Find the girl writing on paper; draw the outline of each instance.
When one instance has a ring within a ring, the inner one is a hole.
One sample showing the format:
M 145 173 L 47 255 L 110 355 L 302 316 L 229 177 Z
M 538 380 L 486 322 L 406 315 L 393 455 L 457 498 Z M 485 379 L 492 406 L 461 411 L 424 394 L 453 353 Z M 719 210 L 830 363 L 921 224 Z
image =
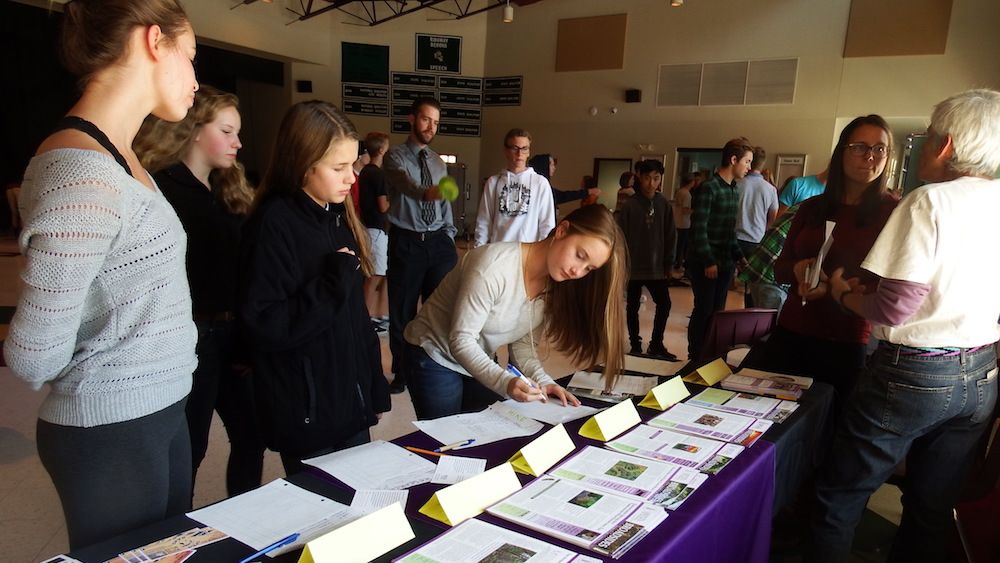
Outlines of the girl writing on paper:
M 213 412 L 217 411 L 225 426 L 231 446 L 226 472 L 227 494 L 234 496 L 260 486 L 262 477 L 263 449 L 254 426 L 250 377 L 238 364 L 242 355 L 237 345 L 234 317 L 235 307 L 236 266 L 241 228 L 254 196 L 236 155 L 242 146 L 239 137 L 241 119 L 236 96 L 203 84 L 195 96 L 195 104 L 182 121 L 174 123 L 151 117 L 146 120 L 134 144 L 144 166 L 153 172 L 157 184 L 174 208 L 188 236 L 187 269 L 193 304 L 194 319 L 198 329 L 198 362 L 186 408 L 192 453 L 192 481 L 196 478 L 198 468 L 207 451 Z
M 503 396 L 520 401 L 540 400 L 550 395 L 564 404 L 579 405 L 579 401 L 559 385 L 544 371 L 534 346 L 543 334 L 555 349 L 569 356 L 578 366 L 605 362 L 604 376 L 610 384 L 621 370 L 624 352 L 623 311 L 620 301 L 627 278 L 627 251 L 622 234 L 609 211 L 603 206 L 586 206 L 565 217 L 546 239 L 532 243 L 494 243 L 469 251 L 442 282 L 404 332 L 408 344 L 404 361 L 417 418 L 426 419 L 479 410 Z M 492 357 L 499 347 L 508 344 L 511 359 L 527 377 L 522 379 L 497 364 Z
M 860 276 L 861 283 L 874 290 L 874 276 L 859 267 L 898 201 L 887 193 L 887 165 L 893 144 L 888 124 L 878 114 L 855 118 L 843 130 L 830 160 L 828 181 L 824 192 L 801 203 L 791 225 L 783 248 L 774 266 L 776 282 L 796 287 L 799 296 L 788 299 L 781 310 L 777 326 L 768 341 L 760 362 L 753 366 L 776 372 L 813 377 L 834 386 L 841 398 L 846 397 L 863 365 L 871 325 L 864 319 L 844 309 L 830 299 L 826 274 L 843 267 L 851 277 Z M 825 239 L 827 220 L 836 223 L 832 236 L 834 241 L 822 264 L 821 280 L 817 288 L 809 288 L 807 268 L 815 265 L 815 259 Z
M 189 439 L 184 410 L 195 366 L 196 329 L 191 314 L 191 299 L 185 271 L 185 233 L 176 215 L 132 150 L 133 138 L 149 113 L 170 121 L 182 120 L 191 106 L 198 86 L 194 74 L 195 36 L 185 12 L 176 0 L 78 0 L 65 4 L 61 44 L 64 65 L 81 80 L 82 96 L 39 148 L 25 171 L 21 195 L 24 225 L 19 244 L 27 264 L 22 274 L 24 285 L 3 351 L 14 374 L 40 389 L 46 383 L 51 388 L 40 409 L 36 435 L 39 457 L 51 478 L 62 502 L 71 550 L 101 541 L 136 527 L 184 513 L 191 505 L 191 469 Z
M 380 346 L 365 305 L 362 287 L 364 277 L 374 272 L 366 232 L 349 198 L 355 178 L 352 166 L 358 155 L 358 136 L 352 123 L 333 105 L 319 101 L 298 102 L 287 111 L 279 128 L 272 156 L 243 233 L 240 262 L 240 315 L 249 336 L 258 424 L 268 448 L 279 452 L 287 475 L 302 470 L 301 460 L 369 442 L 369 427 L 377 423 L 380 414 L 390 409 L 388 385 L 382 371 Z

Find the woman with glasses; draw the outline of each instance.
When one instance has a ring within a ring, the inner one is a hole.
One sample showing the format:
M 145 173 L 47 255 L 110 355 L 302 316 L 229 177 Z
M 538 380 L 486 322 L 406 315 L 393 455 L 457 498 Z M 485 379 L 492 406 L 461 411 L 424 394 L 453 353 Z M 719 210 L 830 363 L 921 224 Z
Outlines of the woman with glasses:
M 782 251 L 774 266 L 776 283 L 792 284 L 793 289 L 780 313 L 778 325 L 770 337 L 757 367 L 776 372 L 808 376 L 832 384 L 842 398 L 851 388 L 863 365 L 871 326 L 866 320 L 844 309 L 830 297 L 826 275 L 844 267 L 845 277 L 856 278 L 869 291 L 874 291 L 877 278 L 859 267 L 898 202 L 887 193 L 887 167 L 892 145 L 891 133 L 885 120 L 876 114 L 855 118 L 842 132 L 830 161 L 827 186 L 824 192 L 803 202 L 794 218 Z M 829 222 L 833 222 L 832 243 L 820 267 L 820 282 L 814 287 L 810 282 L 809 269 L 816 267 L 816 258 L 824 242 Z

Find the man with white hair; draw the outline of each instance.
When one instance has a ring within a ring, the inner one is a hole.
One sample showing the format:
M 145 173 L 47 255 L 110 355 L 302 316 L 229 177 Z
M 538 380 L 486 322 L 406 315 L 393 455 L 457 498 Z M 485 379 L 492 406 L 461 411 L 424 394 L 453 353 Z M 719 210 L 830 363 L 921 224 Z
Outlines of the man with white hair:
M 1000 276 L 1000 263 L 993 258 L 996 240 L 996 210 L 1000 208 L 1000 181 L 993 178 L 1000 164 L 1000 91 L 970 89 L 936 105 L 919 162 L 919 175 L 930 183 L 910 193 L 897 206 L 861 267 L 881 276 L 876 292 L 865 294 L 855 280 L 844 280 L 839 269 L 830 278 L 830 297 L 849 310 L 870 320 L 881 343 L 855 388 L 836 431 L 828 463 L 817 481 L 818 510 L 814 519 L 810 561 L 847 561 L 855 528 L 870 496 L 902 461 L 907 461 L 901 524 L 888 560 L 892 562 L 945 561 L 953 507 L 958 501 L 969 469 L 992 420 L 997 394 L 996 343 L 999 337 L 1000 295 L 995 285 Z

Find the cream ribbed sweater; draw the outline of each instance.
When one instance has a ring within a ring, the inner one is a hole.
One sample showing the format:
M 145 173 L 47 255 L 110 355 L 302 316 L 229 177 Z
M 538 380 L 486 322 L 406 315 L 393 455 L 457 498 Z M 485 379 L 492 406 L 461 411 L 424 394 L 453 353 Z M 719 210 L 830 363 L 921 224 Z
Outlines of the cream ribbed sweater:
M 38 388 L 48 382 L 52 390 L 41 407 L 39 418 L 58 425 L 88 427 L 130 420 L 159 411 L 185 397 L 190 390 L 197 331 L 192 320 L 190 293 L 185 272 L 186 236 L 174 210 L 159 192 L 152 192 L 129 175 L 109 156 L 90 150 L 56 149 L 34 157 L 25 171 L 20 204 L 25 227 L 18 242 L 27 264 L 22 276 L 24 285 L 4 348 L 5 359 L 15 374 Z

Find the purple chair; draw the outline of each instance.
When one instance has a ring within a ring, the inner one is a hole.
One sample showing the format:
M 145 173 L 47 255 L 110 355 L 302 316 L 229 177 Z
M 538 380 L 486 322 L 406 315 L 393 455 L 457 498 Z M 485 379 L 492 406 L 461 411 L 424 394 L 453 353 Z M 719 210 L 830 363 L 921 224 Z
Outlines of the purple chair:
M 749 308 L 745 309 L 724 310 L 715 312 L 710 319 L 699 355 L 693 359 L 692 365 L 700 366 L 721 357 L 725 360 L 731 350 L 741 347 L 750 347 L 757 343 L 761 338 L 770 333 L 776 322 L 778 311 L 774 309 Z

